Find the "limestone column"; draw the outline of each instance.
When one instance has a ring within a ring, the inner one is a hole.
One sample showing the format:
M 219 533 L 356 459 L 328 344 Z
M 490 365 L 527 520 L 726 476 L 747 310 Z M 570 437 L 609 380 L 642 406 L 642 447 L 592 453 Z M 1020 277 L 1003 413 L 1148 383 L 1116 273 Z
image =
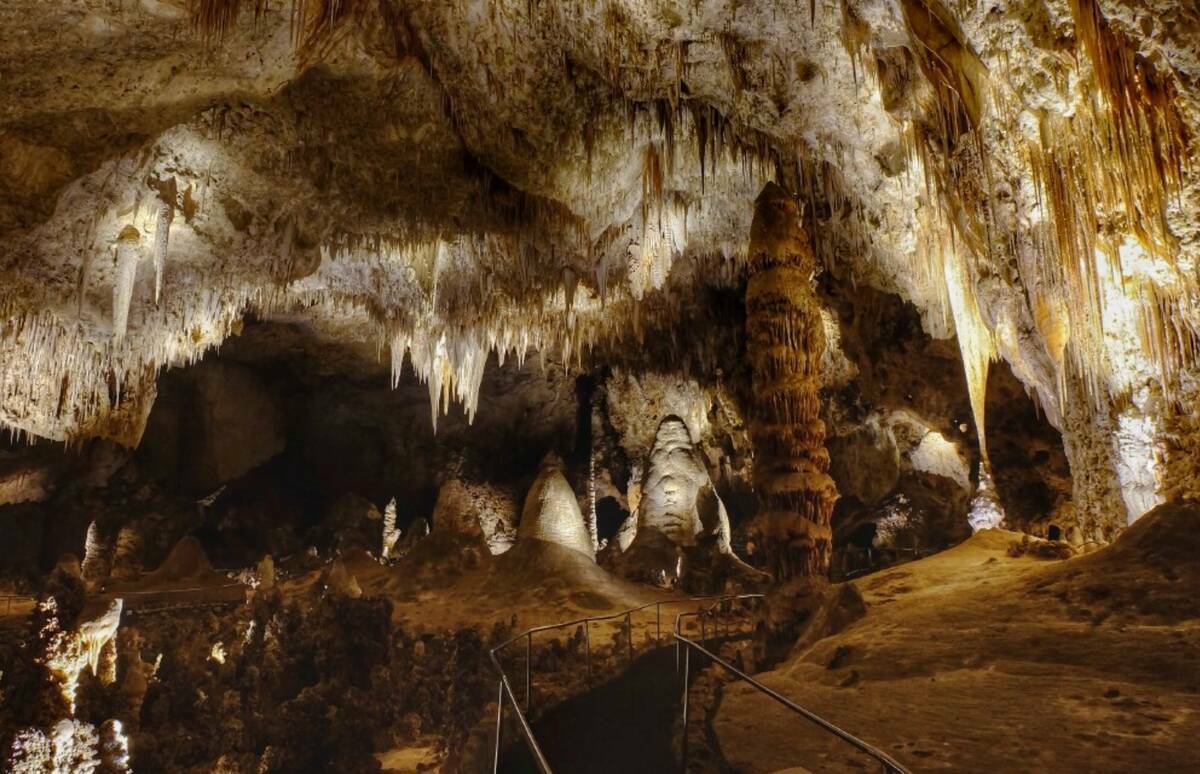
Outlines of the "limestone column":
M 746 293 L 747 356 L 752 370 L 753 388 L 750 428 L 755 450 L 754 481 L 761 509 L 750 526 L 777 582 L 827 574 L 832 550 L 831 516 L 838 492 L 828 473 L 829 461 L 819 403 L 820 367 L 825 341 L 820 309 L 811 281 L 818 267 L 795 202 L 777 185 L 769 182 L 756 200 L 751 232 L 749 262 L 750 275 Z

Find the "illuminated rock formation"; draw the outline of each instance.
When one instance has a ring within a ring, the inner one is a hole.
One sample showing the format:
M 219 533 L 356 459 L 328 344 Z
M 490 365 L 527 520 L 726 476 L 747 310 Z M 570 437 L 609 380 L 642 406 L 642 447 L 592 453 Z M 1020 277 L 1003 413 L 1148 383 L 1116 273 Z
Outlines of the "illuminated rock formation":
M 80 677 L 85 668 L 106 683 L 112 683 L 116 678 L 116 660 L 115 637 L 119 626 L 123 604 L 121 599 L 113 599 L 102 612 L 92 617 L 87 617 L 73 624 L 64 624 L 56 614 L 57 602 L 53 596 L 41 602 L 46 622 L 39 635 L 42 641 L 43 653 L 41 659 L 57 683 L 72 713 L 74 712 Z
M 575 494 L 563 473 L 563 462 L 557 455 L 551 453 L 546 456 L 541 465 L 538 476 L 526 497 L 517 531 L 517 541 L 536 540 L 552 543 L 575 550 L 593 559 L 592 541 Z
M 393 496 L 384 509 L 381 540 L 381 558 L 385 560 L 391 557 L 401 537 L 401 532 L 396 524 L 397 512 L 397 500 Z
M 642 496 L 636 512 L 638 530 L 653 529 L 661 532 L 676 545 L 692 545 L 703 528 L 697 508 L 697 495 L 701 486 L 708 482 L 708 474 L 694 449 L 688 427 L 679 417 L 667 416 L 660 424 L 647 462 L 647 474 L 642 486 Z
M 514 542 L 517 505 L 513 497 L 503 490 L 485 483 L 465 482 L 457 478 L 450 478 L 440 487 L 432 518 L 434 533 L 460 536 L 470 541 L 486 545 L 492 554 L 500 554 L 509 549 Z
M 124 727 L 149 771 L 370 770 L 374 744 L 427 744 L 456 769 L 465 716 L 495 700 L 445 686 L 505 633 L 559 617 L 543 593 L 549 566 L 585 567 L 555 580 L 604 580 L 609 570 L 683 590 L 722 586 L 738 565 L 732 546 L 781 582 L 779 621 L 825 598 L 816 577 L 842 578 L 963 542 L 999 540 L 995 527 L 1060 538 L 1085 555 L 1120 539 L 1145 513 L 1200 495 L 1200 20 L 1195 0 L 692 0 L 2 0 L 0 13 L 0 432 L 0 580 L 4 618 L 25 615 L 38 588 L 24 670 L 3 669 L 0 726 L 40 690 L 51 710 L 13 724 L 35 763 L 99 745 L 102 770 L 121 767 Z M 99 685 L 111 660 L 111 598 L 121 593 L 146 640 L 121 653 L 116 685 Z M 429 631 L 482 600 L 476 627 L 442 650 Z M 83 556 L 82 573 L 41 594 L 49 561 L 69 551 Z M 537 714 L 557 703 L 556 668 L 537 671 L 528 699 Z M 1123 729 L 1135 754 L 1184 725 Z M 173 628 L 175 606 L 203 597 L 203 626 Z M 391 675 L 361 662 L 359 647 L 419 668 Z M 858 643 L 832 660 L 860 670 L 880 653 Z M 1062 606 L 1104 628 L 1103 609 L 1071 597 Z M 536 653 L 533 667 L 580 655 L 577 637 L 567 651 Z M 439 605 L 446 584 L 465 584 L 464 605 Z M 605 599 L 640 605 L 623 580 Z M 567 599 L 572 615 L 595 601 L 590 593 Z M 413 724 L 411 701 L 438 705 Z M 348 692 L 315 678 L 329 666 Z M 895 750 L 918 752 L 919 739 L 894 739 Z
M 712 576 L 714 567 L 740 563 L 733 557 L 728 514 L 715 490 L 702 456 L 695 446 L 687 424 L 676 415 L 667 415 L 659 424 L 647 458 L 645 479 L 637 477 L 630 480 L 629 501 L 633 510 L 618 536 L 618 545 L 623 553 L 617 564 L 621 572 L 633 578 L 654 581 L 663 577 L 680 579 L 689 585 L 699 576 Z M 708 584 L 701 584 L 695 590 L 720 591 Z
M 84 580 L 91 586 L 99 585 L 110 573 L 113 559 L 111 547 L 102 534 L 99 524 L 94 520 L 89 524 L 86 536 L 84 550 L 84 556 L 81 566 L 81 573 Z
M 811 281 L 818 267 L 794 201 L 772 183 L 763 190 L 756 203 L 750 243 L 750 277 L 746 292 L 747 326 L 747 356 L 752 367 L 754 393 L 750 427 L 755 446 L 755 485 L 762 507 L 752 526 L 777 580 L 822 575 L 828 570 L 832 549 L 831 516 L 838 492 L 829 474 L 829 457 L 824 445 L 825 429 L 820 416 L 820 365 L 825 347 L 823 322 Z

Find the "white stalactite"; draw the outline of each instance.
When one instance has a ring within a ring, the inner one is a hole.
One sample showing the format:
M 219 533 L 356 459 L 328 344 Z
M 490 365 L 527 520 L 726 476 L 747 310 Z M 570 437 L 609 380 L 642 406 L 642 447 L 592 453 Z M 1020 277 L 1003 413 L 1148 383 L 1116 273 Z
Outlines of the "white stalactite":
M 164 270 L 168 251 L 170 229 L 173 218 L 173 208 L 169 203 L 160 201 L 156 225 L 154 249 L 155 287 L 155 304 L 160 302 Z
M 136 277 L 137 268 L 140 258 L 140 234 L 134 226 L 129 225 L 120 233 L 116 248 L 116 273 L 113 291 L 113 339 L 118 342 L 123 340 L 127 331 L 128 319 Z

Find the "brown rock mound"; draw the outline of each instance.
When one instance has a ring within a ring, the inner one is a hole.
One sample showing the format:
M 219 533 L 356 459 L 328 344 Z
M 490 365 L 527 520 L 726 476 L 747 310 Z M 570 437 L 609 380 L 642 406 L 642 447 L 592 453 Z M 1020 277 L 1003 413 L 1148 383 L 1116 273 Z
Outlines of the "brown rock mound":
M 163 585 L 177 583 L 181 581 L 201 582 L 223 580 L 223 576 L 213 571 L 207 555 L 198 540 L 189 536 L 181 539 L 171 550 L 167 557 L 158 568 L 143 577 L 142 584 L 149 585 Z

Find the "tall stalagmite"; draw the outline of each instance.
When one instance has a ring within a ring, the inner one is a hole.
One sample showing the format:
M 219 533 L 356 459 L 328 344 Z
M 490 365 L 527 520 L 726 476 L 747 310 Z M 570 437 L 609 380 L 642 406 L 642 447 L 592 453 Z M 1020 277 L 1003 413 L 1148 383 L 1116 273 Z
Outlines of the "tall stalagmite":
M 761 508 L 752 525 L 777 581 L 827 573 L 831 554 L 831 516 L 838 492 L 828 472 L 830 461 L 825 445 L 825 425 L 819 417 L 820 364 L 825 345 L 821 314 L 810 280 L 818 267 L 794 201 L 778 186 L 769 182 L 756 200 L 750 243 L 750 276 L 746 292 L 747 353 L 752 370 L 754 394 L 751 431 L 756 450 L 755 481 Z

